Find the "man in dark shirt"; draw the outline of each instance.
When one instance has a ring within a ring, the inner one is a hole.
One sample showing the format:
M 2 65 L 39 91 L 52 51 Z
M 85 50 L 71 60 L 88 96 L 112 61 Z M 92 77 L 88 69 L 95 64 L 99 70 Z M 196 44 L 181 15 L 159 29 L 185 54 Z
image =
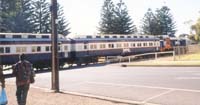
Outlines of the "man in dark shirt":
M 16 94 L 18 105 L 26 105 L 26 101 L 29 88 L 30 84 L 30 79 L 32 67 L 32 64 L 28 61 L 26 59 L 24 54 L 21 54 L 19 57 L 19 61 L 14 65 L 13 66 L 13 73 L 16 77 L 16 83 L 17 87 Z

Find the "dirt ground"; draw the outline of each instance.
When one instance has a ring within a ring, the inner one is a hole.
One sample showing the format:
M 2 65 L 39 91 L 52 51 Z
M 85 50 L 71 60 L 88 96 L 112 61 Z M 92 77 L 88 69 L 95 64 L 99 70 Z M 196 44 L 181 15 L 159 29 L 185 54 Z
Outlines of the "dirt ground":
M 115 102 L 104 100 L 98 99 L 87 97 L 78 96 L 69 94 L 61 93 L 55 93 L 41 89 L 31 87 L 29 91 L 29 93 L 27 99 L 27 105 L 131 105 L 129 104 Z M 10 85 L 6 85 L 6 89 L 8 100 L 8 105 L 17 105 L 15 93 L 16 89 L 15 85 L 14 85 L 8 84 Z

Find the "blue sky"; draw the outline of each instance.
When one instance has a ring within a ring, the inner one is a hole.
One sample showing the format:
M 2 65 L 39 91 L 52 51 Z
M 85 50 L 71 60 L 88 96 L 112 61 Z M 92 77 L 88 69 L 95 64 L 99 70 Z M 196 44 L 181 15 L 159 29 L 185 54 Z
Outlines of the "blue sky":
M 175 34 L 189 33 L 190 31 L 190 25 L 196 22 L 197 18 L 200 17 L 200 0 L 123 0 L 127 6 L 129 13 L 129 14 L 133 20 L 138 29 L 141 25 L 141 23 L 142 19 L 148 8 L 151 8 L 153 11 L 165 5 L 167 6 L 172 10 L 170 11 L 173 16 L 175 21 L 176 21 L 177 33 Z M 99 25 L 101 10 L 104 0 L 58 0 L 58 1 L 64 8 L 65 15 L 67 19 L 70 24 L 72 34 L 94 34 L 98 33 L 97 27 L 99 26 Z M 114 3 L 116 3 L 120 0 L 113 0 Z

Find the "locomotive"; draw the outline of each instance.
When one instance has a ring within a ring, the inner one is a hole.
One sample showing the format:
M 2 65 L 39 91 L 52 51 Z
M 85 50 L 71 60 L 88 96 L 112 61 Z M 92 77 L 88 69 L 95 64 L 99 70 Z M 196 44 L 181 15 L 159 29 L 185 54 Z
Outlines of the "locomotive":
M 163 51 L 167 49 L 165 47 L 169 48 L 173 47 L 176 40 L 167 40 L 171 42 L 167 42 L 157 37 L 150 35 L 83 35 L 71 37 L 65 37 L 62 35 L 58 35 L 58 47 L 59 63 L 61 67 L 66 63 L 71 65 L 76 63 L 77 65 L 93 63 L 97 62 L 99 57 L 116 56 L 123 56 L 130 55 L 139 54 L 158 51 Z M 23 53 L 27 55 L 28 60 L 33 63 L 33 68 L 43 68 L 50 67 L 51 63 L 51 34 L 43 34 L 23 33 L 0 33 L 0 65 L 11 65 L 17 62 L 18 58 L 18 55 Z
M 176 47 L 179 46 L 186 47 L 187 45 L 186 39 L 182 38 L 170 37 L 166 35 L 161 35 L 163 36 L 156 36 L 159 37 L 160 41 L 160 51 L 168 51 L 172 50 Z

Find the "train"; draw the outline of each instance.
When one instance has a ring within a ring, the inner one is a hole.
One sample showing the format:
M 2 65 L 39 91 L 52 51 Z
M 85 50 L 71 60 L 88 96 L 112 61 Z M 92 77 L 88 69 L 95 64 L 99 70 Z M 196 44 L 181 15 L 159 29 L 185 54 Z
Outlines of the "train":
M 186 46 L 185 40 L 179 40 L 176 38 L 168 38 L 170 37 L 165 38 L 157 37 L 150 35 L 75 35 L 72 37 L 65 37 L 59 34 L 58 37 L 58 50 L 59 62 L 60 66 L 66 65 L 66 63 L 70 65 L 75 64 L 79 66 L 83 64 L 88 65 L 86 64 L 93 63 L 97 63 L 99 57 L 116 56 L 123 56 L 139 54 L 153 52 L 157 52 L 161 51 L 172 50 L 173 46 L 177 46 L 176 42 L 179 41 L 179 45 Z M 34 68 L 39 69 L 50 67 L 51 63 L 51 49 L 52 51 L 51 42 L 51 34 L 45 34 L 23 33 L 0 33 L 0 65 L 11 65 L 17 62 L 19 54 L 23 53 L 27 55 L 27 59 L 32 63 Z

